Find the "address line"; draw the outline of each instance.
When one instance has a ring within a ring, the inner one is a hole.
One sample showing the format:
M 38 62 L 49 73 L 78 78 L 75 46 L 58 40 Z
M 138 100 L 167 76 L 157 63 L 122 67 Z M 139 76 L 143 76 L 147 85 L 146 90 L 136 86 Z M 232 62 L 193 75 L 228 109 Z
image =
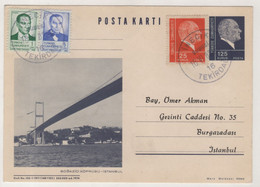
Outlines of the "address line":
M 136 121 L 136 123 L 244 123 L 244 121 Z
M 139 108 L 244 108 L 244 106 L 152 106 L 151 106 L 140 105 L 135 107 Z

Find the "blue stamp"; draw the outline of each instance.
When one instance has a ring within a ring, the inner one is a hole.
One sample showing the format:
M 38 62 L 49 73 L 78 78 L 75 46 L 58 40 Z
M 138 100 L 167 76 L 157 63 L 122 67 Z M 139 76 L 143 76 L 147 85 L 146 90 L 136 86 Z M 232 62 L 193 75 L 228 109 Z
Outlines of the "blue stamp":
M 69 50 L 69 44 L 70 24 L 70 12 L 66 11 L 44 11 L 43 16 L 43 29 L 42 46 L 42 50 L 45 51 L 49 51 L 68 52 Z
M 209 20 L 209 27 L 210 35 L 209 41 L 210 43 L 209 48 L 210 56 L 209 54 L 210 60 L 245 60 L 245 41 L 244 16 L 224 17 L 216 16 L 218 17 L 210 17 Z

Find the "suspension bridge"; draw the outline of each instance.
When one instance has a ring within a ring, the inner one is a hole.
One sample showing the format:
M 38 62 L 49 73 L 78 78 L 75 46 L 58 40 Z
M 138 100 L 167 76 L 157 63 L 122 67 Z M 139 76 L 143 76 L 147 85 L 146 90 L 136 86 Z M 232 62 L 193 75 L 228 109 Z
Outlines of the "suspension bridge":
M 105 85 L 103 85 L 97 89 L 93 92 L 82 99 L 56 114 L 50 118 L 48 120 L 44 121 L 44 110 L 43 108 L 42 114 L 37 114 L 36 110 L 35 113 L 35 128 L 27 134 L 31 136 L 34 135 L 34 144 L 36 144 L 36 141 L 37 137 L 41 137 L 41 143 L 44 144 L 44 130 L 48 127 L 61 120 L 79 111 L 97 103 L 116 94 L 122 91 L 122 77 L 121 77 L 111 82 L 112 81 L 107 81 Z M 42 122 L 43 123 L 38 126 L 36 126 L 36 118 L 42 118 Z M 39 104 L 43 106 L 44 109 L 44 103 L 42 102 L 36 102 L 35 105 Z

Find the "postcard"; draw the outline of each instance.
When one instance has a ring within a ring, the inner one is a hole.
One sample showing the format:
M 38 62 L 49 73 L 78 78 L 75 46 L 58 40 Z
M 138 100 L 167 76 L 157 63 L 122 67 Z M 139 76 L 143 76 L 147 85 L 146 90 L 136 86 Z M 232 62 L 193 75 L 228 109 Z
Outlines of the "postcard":
M 4 101 L 4 181 L 11 182 L 145 182 L 200 183 L 252 183 L 252 93 L 253 49 L 252 42 L 253 20 L 252 7 L 235 7 L 113 6 L 5 6 Z

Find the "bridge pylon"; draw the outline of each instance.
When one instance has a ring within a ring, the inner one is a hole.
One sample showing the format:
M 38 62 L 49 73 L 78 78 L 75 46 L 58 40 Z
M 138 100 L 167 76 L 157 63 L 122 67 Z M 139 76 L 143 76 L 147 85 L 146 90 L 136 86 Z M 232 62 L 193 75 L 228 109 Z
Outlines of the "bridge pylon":
M 44 102 L 35 102 L 35 129 L 37 128 L 37 125 L 39 125 L 43 123 L 44 123 Z M 44 129 L 43 131 L 38 133 L 36 130 L 34 132 L 34 145 L 38 144 L 42 143 L 40 144 L 45 144 L 44 135 Z M 40 133 L 42 134 L 39 134 Z

